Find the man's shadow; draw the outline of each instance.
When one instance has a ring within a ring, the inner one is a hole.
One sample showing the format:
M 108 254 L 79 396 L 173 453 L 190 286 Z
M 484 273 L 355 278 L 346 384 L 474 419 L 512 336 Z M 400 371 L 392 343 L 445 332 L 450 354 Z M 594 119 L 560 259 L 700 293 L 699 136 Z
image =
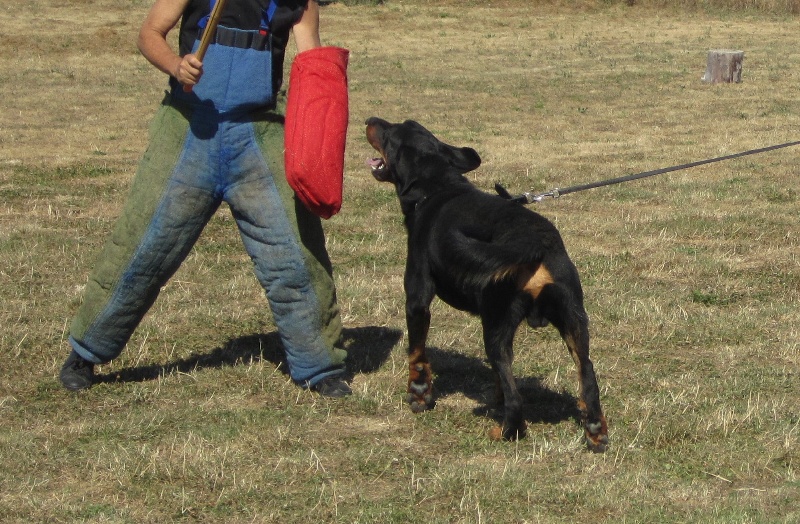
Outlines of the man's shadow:
M 233 339 L 207 353 L 196 353 L 184 359 L 161 365 L 149 365 L 124 368 L 110 373 L 96 376 L 95 383 L 125 382 L 142 382 L 177 373 L 188 373 L 200 369 L 217 368 L 255 361 L 264 360 L 270 362 L 284 373 L 288 374 L 284 351 L 277 332 L 264 334 L 254 334 Z M 393 348 L 403 335 L 400 330 L 382 327 L 360 327 L 343 329 L 342 342 L 348 353 L 347 362 L 348 375 L 376 372 L 388 358 Z
M 460 392 L 481 404 L 473 410 L 473 414 L 495 420 L 499 425 L 503 421 L 503 406 L 496 401 L 496 384 L 494 372 L 485 360 L 464 355 L 460 353 L 436 348 L 428 348 L 427 353 L 436 377 L 434 384 L 435 396 L 441 398 L 450 394 Z M 580 425 L 581 415 L 577 405 L 577 398 L 568 392 L 552 390 L 544 386 L 539 377 L 515 377 L 520 392 L 523 398 L 523 416 L 528 423 L 535 424 L 539 423 L 556 424 L 570 419 Z
M 131 367 L 96 376 L 95 383 L 127 382 L 144 382 L 177 373 L 189 373 L 200 369 L 217 368 L 262 360 L 268 361 L 288 375 L 284 352 L 277 331 L 265 334 L 254 334 L 233 339 L 207 353 L 196 353 L 186 358 L 169 363 Z M 484 360 L 452 351 L 429 347 L 427 353 L 436 374 L 434 385 L 436 396 L 440 398 L 459 392 L 479 403 L 473 412 L 476 416 L 487 417 L 500 423 L 502 419 L 502 406 L 497 405 L 495 399 L 495 381 L 493 372 Z M 393 349 L 402 337 L 402 331 L 385 327 L 370 326 L 343 329 L 343 344 L 348 353 L 347 362 L 348 379 L 357 374 L 374 373 L 387 361 Z M 517 383 L 524 400 L 523 416 L 530 423 L 547 423 L 554 424 L 571 419 L 581 421 L 576 398 L 571 394 L 547 389 L 538 377 L 517 377 Z

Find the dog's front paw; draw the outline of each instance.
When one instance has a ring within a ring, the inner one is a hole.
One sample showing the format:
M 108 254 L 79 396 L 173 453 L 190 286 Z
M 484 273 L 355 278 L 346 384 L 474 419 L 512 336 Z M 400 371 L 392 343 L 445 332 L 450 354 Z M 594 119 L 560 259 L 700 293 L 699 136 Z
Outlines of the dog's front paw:
M 408 395 L 407 400 L 413 413 L 419 413 L 433 408 L 435 404 L 433 397 L 433 389 L 430 365 L 426 363 L 411 364 L 409 370 Z
M 603 416 L 599 421 L 591 423 L 586 421 L 585 426 L 585 434 L 587 446 L 590 452 L 598 453 L 602 453 L 606 451 L 609 443 L 608 436 L 608 430 L 606 421 Z

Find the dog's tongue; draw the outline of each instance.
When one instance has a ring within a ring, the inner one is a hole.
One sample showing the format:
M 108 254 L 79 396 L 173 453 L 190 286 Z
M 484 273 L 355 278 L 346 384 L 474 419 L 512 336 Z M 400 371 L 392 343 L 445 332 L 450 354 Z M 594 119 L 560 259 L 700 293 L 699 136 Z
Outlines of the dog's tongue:
M 366 160 L 367 165 L 372 168 L 377 168 L 381 166 L 384 162 L 382 158 L 378 157 L 376 158 L 370 158 Z

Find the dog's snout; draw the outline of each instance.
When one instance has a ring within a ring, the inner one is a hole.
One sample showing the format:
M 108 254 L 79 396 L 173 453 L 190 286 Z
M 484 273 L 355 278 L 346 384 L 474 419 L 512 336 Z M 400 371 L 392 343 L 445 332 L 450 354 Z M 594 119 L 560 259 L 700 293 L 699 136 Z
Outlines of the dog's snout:
M 383 130 L 391 124 L 377 117 L 371 117 L 365 120 L 367 141 L 378 151 L 382 151 L 381 144 L 381 135 Z
M 367 133 L 368 137 L 378 138 L 379 135 L 392 125 L 387 121 L 374 116 L 369 118 L 364 122 L 367 127 Z M 370 138 L 371 143 L 373 138 Z
M 373 116 L 374 117 L 370 117 L 365 121 L 365 125 L 372 127 L 375 126 L 384 127 L 390 124 L 386 121 L 380 118 Z

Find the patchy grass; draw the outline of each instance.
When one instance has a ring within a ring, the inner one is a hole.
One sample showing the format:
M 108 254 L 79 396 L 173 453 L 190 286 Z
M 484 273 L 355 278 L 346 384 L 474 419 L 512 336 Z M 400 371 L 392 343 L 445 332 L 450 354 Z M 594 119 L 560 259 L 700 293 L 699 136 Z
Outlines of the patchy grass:
M 430 341 L 439 399 L 436 409 L 414 417 L 404 404 L 405 349 L 402 279 L 406 242 L 394 193 L 368 175 L 362 122 L 369 116 L 418 120 L 448 141 L 476 148 L 485 162 L 470 178 L 488 192 L 497 181 L 514 191 L 545 190 L 796 140 L 800 111 L 795 103 L 799 72 L 792 3 L 722 3 L 594 2 L 363 2 L 329 3 L 323 8 L 323 40 L 350 48 L 351 118 L 343 211 L 325 224 L 347 331 L 354 396 L 334 403 L 297 389 L 283 372 L 281 352 L 266 303 L 226 209 L 220 210 L 119 359 L 100 368 L 102 383 L 78 396 L 62 391 L 55 376 L 67 352 L 66 331 L 93 259 L 119 211 L 166 80 L 135 52 L 135 34 L 150 2 L 73 1 L 66 10 L 27 0 L 9 0 L 0 61 L 0 347 L 6 357 L 0 377 L 0 519 L 4 522 L 410 522 L 621 522 L 786 523 L 799 521 L 800 359 L 800 259 L 797 149 L 788 149 L 564 197 L 535 207 L 558 225 L 583 278 L 592 325 L 592 352 L 610 425 L 611 449 L 600 457 L 584 451 L 574 409 L 576 381 L 572 364 L 554 330 L 519 330 L 515 368 L 527 403 L 528 439 L 498 444 L 486 438 L 495 417 L 492 377 L 483 357 L 479 322 L 435 302 Z M 742 84 L 711 86 L 700 82 L 709 48 L 742 48 L 746 54 Z M 33 39 L 43 21 L 72 29 L 61 38 Z

